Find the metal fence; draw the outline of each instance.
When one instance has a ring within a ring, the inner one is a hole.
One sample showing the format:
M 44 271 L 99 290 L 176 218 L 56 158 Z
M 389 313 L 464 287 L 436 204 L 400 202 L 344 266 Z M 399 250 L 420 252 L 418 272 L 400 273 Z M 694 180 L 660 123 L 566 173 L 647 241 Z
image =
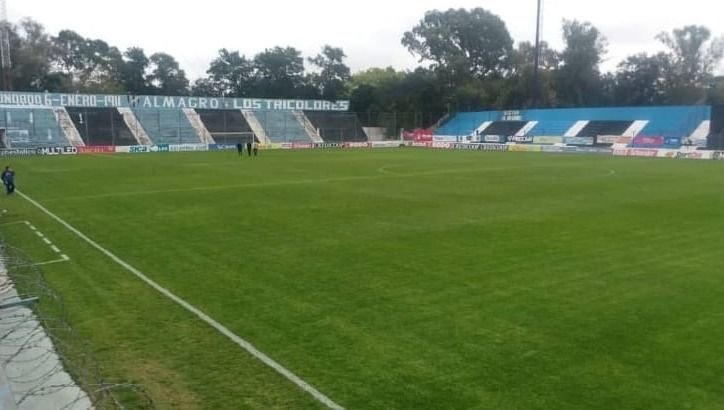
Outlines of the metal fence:
M 154 409 L 154 403 L 142 387 L 134 384 L 110 382 L 103 377 L 86 343 L 69 324 L 62 298 L 46 283 L 39 268 L 19 250 L 6 244 L 0 238 L 0 260 L 4 268 L 0 267 L 0 376 L 4 376 L 12 389 L 9 393 L 13 399 L 8 408 L 46 408 L 83 410 L 88 409 Z

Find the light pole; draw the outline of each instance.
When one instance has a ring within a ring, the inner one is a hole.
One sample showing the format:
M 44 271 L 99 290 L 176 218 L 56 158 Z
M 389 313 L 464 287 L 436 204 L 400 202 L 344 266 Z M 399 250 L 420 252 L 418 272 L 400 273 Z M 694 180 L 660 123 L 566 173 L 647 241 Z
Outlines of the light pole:
M 537 0 L 536 23 L 535 55 L 533 80 L 532 99 L 532 108 L 537 108 L 539 96 L 539 76 L 540 54 L 540 37 L 541 15 L 541 0 Z

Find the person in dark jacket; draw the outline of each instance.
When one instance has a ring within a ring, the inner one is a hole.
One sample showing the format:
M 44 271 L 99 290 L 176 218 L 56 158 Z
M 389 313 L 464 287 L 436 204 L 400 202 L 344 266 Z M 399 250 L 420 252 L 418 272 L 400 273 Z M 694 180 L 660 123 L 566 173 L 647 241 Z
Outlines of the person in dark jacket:
M 6 167 L 2 174 L 2 180 L 6 188 L 6 193 L 9 195 L 14 193 L 15 189 L 15 182 L 14 184 L 15 173 L 10 166 L 6 166 Z
M 244 148 L 242 143 L 237 143 L 237 145 L 236 145 L 239 157 L 243 157 L 243 154 Z

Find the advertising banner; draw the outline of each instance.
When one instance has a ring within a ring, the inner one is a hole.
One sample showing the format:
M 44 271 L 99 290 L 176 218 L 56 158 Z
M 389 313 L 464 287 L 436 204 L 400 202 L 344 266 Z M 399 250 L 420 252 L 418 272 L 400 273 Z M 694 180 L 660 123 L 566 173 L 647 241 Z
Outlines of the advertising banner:
M 431 147 L 438 149 L 451 149 L 453 143 L 445 142 L 433 142 L 433 146 Z
M 128 148 L 128 152 L 131 153 L 147 153 L 151 152 L 151 150 L 149 146 L 129 146 Z
M 639 148 L 660 148 L 664 146 L 664 137 L 658 136 L 637 136 L 633 141 L 633 146 Z
M 7 149 L 0 149 L 0 157 L 21 156 L 31 156 L 39 154 L 37 150 L 33 148 L 11 148 Z
M 581 146 L 590 146 L 594 145 L 594 138 L 592 137 L 564 137 L 564 143 L 568 145 Z
M 629 137 L 625 137 L 613 135 L 604 135 L 596 137 L 596 141 L 598 144 L 605 145 L 621 144 L 628 145 L 632 142 L 633 138 Z
M 311 149 L 314 147 L 312 142 L 293 142 L 292 144 L 292 148 L 295 149 Z
M 347 142 L 343 144 L 345 148 L 368 148 L 369 144 L 366 142 Z M 412 142 L 412 146 L 427 146 L 425 142 Z M 416 144 L 422 144 L 420 145 L 414 145 Z
M 715 153 L 711 151 L 695 150 L 697 151 L 678 151 L 676 158 L 681 159 L 691 159 L 704 160 L 713 159 Z
M 659 150 L 655 149 L 631 148 L 627 148 L 623 149 L 613 149 L 613 156 L 643 157 L 647 157 L 651 158 L 659 156 Z
M 370 142 L 372 148 L 396 148 L 400 146 L 400 141 L 378 141 L 374 142 Z
M 221 151 L 232 150 L 236 150 L 237 148 L 235 144 L 210 144 L 209 147 L 209 151 Z M 168 145 L 165 146 L 168 148 Z
M 433 137 L 433 141 L 436 142 L 460 142 L 464 137 L 453 136 L 449 135 L 434 135 Z
M 722 151 L 714 151 L 716 152 L 712 152 L 712 159 L 717 160 L 724 160 L 724 152 Z
M 341 148 L 344 146 L 340 143 L 315 143 L 314 146 L 315 149 L 332 149 Z
M 545 136 L 538 136 L 533 138 L 533 144 L 548 145 L 561 144 L 565 141 L 563 137 Z
M 496 135 L 485 135 L 482 140 L 486 143 L 504 143 L 506 142 L 504 137 Z
M 169 152 L 199 152 L 208 151 L 208 145 L 204 144 L 174 144 L 169 146 Z
M 509 146 L 504 144 L 482 144 L 460 143 L 454 143 L 450 145 L 450 149 L 461 150 L 474 150 L 479 151 L 500 152 L 504 152 L 509 150 Z
M 116 146 L 84 146 L 82 147 L 77 147 L 77 152 L 80 154 L 105 154 L 116 153 Z
M 433 141 L 433 129 L 425 129 L 419 128 L 412 131 L 403 131 L 403 139 L 405 140 L 414 141 L 429 142 Z
M 38 148 L 36 152 L 40 155 L 74 155 L 78 153 L 77 148 L 72 146 L 66 146 L 64 147 L 54 147 Z
M 682 146 L 682 142 L 681 138 L 675 137 L 666 137 L 664 140 L 664 147 L 671 148 L 679 148 Z
M 534 141 L 534 137 L 530 136 L 509 136 L 507 139 L 508 142 L 517 143 L 533 143 Z
M 513 152 L 541 152 L 543 148 L 539 145 L 524 145 L 512 144 L 510 145 L 509 146 L 509 150 Z

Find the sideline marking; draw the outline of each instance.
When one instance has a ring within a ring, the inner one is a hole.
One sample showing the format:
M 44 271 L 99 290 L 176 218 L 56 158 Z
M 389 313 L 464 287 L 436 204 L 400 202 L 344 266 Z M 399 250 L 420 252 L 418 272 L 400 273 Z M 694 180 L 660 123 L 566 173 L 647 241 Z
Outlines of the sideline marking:
M 192 305 L 151 279 L 143 273 L 100 245 L 34 200 L 20 191 L 16 191 L 20 196 L 84 241 L 105 255 L 157 291 L 199 318 L 248 352 L 253 356 L 280 374 L 329 408 L 335 410 L 344 410 L 344 407 L 337 404 L 325 395 L 283 366 L 259 350 L 250 343 Z
M 20 265 L 20 267 L 41 266 L 64 262 L 67 262 L 71 260 L 67 255 L 63 254 L 61 250 L 49 239 L 33 225 L 29 221 L 25 220 L 26 221 L 18 221 L 1 224 L 0 223 L 0 227 L 5 226 L 25 225 L 37 235 L 45 243 L 51 248 L 53 252 L 60 255 L 60 259 L 43 262 L 24 265 Z

